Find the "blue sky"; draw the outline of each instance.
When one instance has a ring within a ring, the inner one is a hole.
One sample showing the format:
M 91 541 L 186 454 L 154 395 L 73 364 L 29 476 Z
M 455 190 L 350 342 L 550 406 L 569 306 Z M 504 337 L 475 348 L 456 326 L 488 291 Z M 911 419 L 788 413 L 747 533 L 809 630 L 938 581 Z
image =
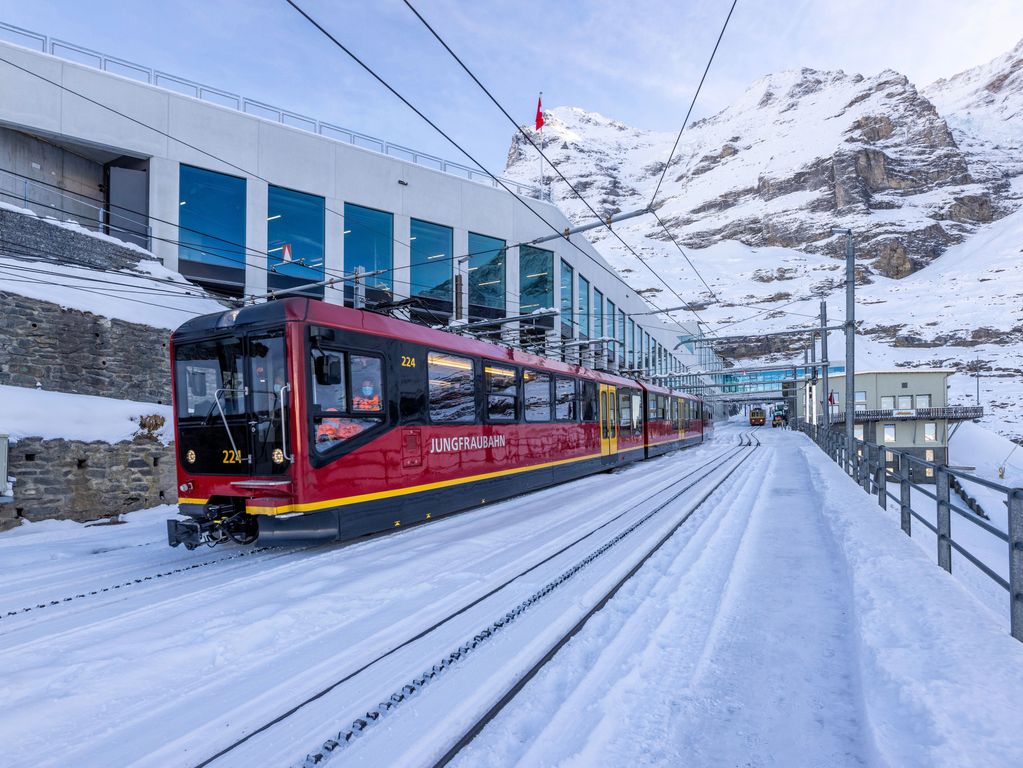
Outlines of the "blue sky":
M 566 2 L 530 0 L 411 0 L 519 122 L 531 122 L 539 89 L 544 91 L 544 107 L 569 105 L 597 111 L 638 127 L 677 131 L 731 0 L 597 0 Z M 0 20 L 458 161 L 465 159 L 360 69 L 281 0 L 163 0 L 0 0 Z M 740 0 L 694 116 L 712 114 L 736 98 L 750 82 L 770 72 L 805 66 L 868 73 L 887 68 L 899 70 L 920 86 L 986 61 L 1012 47 L 1023 35 L 1023 1 L 1006 0 Z M 495 172 L 503 168 L 512 128 L 400 1 L 301 0 L 307 10 Z

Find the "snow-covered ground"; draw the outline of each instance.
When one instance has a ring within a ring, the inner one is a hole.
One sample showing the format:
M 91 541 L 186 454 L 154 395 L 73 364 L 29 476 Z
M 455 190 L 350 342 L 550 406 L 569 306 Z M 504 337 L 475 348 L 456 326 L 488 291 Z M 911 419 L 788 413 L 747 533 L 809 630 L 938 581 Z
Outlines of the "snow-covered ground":
M 139 416 L 158 415 L 165 417 L 165 426 L 157 434 L 165 443 L 172 439 L 172 411 L 170 406 L 135 401 L 0 385 L 0 434 L 6 434 L 13 440 L 31 436 L 52 439 L 62 438 L 69 440 L 117 442 L 130 439 L 139 428 L 138 422 Z
M 549 561 L 215 761 L 214 765 L 292 765 L 587 554 L 644 517 L 689 472 L 694 487 L 573 576 L 328 762 L 332 765 L 429 765 L 620 578 L 687 512 L 692 516 L 456 759 L 460 765 L 1019 765 L 1023 757 L 1017 714 L 1023 710 L 1023 645 L 1009 637 L 1002 621 L 943 571 L 802 434 L 761 428 L 762 448 L 734 453 L 738 428 L 729 424 L 710 444 L 397 533 L 343 545 L 259 551 L 234 547 L 186 552 L 163 545 L 166 507 L 127 515 L 125 525 L 96 527 L 58 521 L 26 525 L 0 536 L 0 707 L 4 765 L 192 766 L 541 560 Z M 746 464 L 713 488 L 747 452 Z M 698 468 L 731 453 L 727 466 Z M 607 527 L 573 544 L 600 521 Z

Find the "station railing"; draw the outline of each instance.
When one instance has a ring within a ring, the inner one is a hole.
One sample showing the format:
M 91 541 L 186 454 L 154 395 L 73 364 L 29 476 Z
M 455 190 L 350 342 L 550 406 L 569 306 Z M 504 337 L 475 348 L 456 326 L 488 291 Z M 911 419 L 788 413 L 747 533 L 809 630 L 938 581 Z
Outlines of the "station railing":
M 501 186 L 483 170 L 458 163 L 259 101 L 133 62 L 0 21 L 0 39 L 73 62 L 159 87 L 183 95 L 303 130 L 472 181 L 495 187 Z M 545 199 L 538 186 L 501 178 L 500 182 L 520 196 Z
M 854 421 L 878 421 L 920 419 L 934 419 L 965 420 L 979 418 L 984 415 L 983 406 L 949 406 L 943 407 L 897 409 L 885 409 L 855 410 L 854 415 Z M 831 422 L 844 422 L 846 417 L 844 409 L 832 408 Z
M 865 492 L 875 495 L 880 506 L 887 511 L 889 499 L 899 506 L 902 531 L 911 537 L 914 519 L 934 534 L 937 542 L 937 565 L 952 573 L 952 551 L 957 552 L 991 580 L 1006 590 L 1009 596 L 1010 633 L 1023 643 L 1023 488 L 1012 488 L 945 465 L 927 461 L 903 451 L 855 439 L 851 456 L 844 433 L 800 421 L 797 427 L 812 438 Z M 951 523 L 953 513 L 1004 543 L 1007 548 L 1009 578 L 1005 579 L 953 537 Z M 953 477 L 962 485 L 970 484 L 983 487 L 1002 495 L 1007 508 L 1007 532 L 1001 529 L 953 501 L 950 491 Z M 913 505 L 913 490 L 934 503 L 935 525 L 927 519 Z M 915 479 L 921 476 L 928 480 L 927 487 Z M 897 495 L 888 488 L 898 490 Z

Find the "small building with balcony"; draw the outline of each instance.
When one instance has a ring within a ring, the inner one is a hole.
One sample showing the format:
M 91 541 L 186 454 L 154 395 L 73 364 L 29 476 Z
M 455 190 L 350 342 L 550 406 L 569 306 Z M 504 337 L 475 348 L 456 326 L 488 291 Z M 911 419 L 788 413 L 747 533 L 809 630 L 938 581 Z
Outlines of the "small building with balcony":
M 984 414 L 980 406 L 948 405 L 948 379 L 955 372 L 950 369 L 895 369 L 857 372 L 854 378 L 854 435 L 857 439 L 908 453 L 929 462 L 947 465 L 949 440 L 958 422 L 978 418 Z M 832 429 L 845 429 L 845 374 L 833 374 L 828 377 L 828 388 L 823 387 L 819 380 L 806 380 L 802 399 L 797 397 L 797 416 L 813 424 L 824 423 L 824 407 L 828 408 Z M 933 468 L 913 465 L 914 482 L 933 481 Z M 894 465 L 895 456 L 889 453 L 888 460 Z

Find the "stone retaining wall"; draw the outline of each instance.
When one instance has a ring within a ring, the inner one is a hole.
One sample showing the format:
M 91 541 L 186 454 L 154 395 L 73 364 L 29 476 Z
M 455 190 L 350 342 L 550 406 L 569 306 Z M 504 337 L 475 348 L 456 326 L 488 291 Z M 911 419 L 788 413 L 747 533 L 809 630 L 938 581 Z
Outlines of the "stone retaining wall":
M 34 521 L 51 518 L 87 521 L 166 503 L 176 503 L 176 476 L 174 447 L 150 438 L 140 438 L 115 444 L 29 437 L 11 444 L 9 474 L 16 478 L 14 503 L 0 506 L 0 530 L 21 518 Z
M 58 391 L 156 403 L 171 403 L 168 352 L 169 331 L 106 317 L 0 291 L 0 383 L 34 388 L 38 383 L 45 390 Z

